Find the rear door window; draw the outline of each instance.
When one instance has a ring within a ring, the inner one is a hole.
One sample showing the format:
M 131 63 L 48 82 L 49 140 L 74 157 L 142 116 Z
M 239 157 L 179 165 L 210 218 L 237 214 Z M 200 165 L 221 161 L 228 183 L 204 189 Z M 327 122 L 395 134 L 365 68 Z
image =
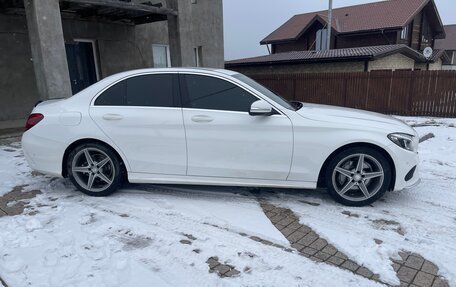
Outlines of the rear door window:
M 126 95 L 126 102 L 127 106 L 161 107 L 174 107 L 173 86 L 173 74 L 159 74 L 157 75 L 144 75 L 131 78 L 127 80 Z
M 152 107 L 180 107 L 180 99 L 178 93 L 178 84 L 177 75 L 173 74 L 152 74 L 148 75 L 142 75 L 129 78 L 118 83 L 109 88 L 95 100 L 95 106 L 129 106 Z

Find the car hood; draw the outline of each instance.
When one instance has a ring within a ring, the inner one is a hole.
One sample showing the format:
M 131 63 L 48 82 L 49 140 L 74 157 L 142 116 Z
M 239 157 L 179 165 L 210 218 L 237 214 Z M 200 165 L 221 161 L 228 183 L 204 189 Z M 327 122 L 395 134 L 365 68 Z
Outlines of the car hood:
M 319 121 L 328 122 L 332 122 L 340 124 L 348 124 L 352 126 L 365 126 L 375 128 L 388 130 L 392 132 L 404 132 L 413 135 L 417 135 L 414 129 L 402 121 L 391 116 L 378 113 L 355 109 L 326 105 L 303 103 L 303 107 L 296 112 L 306 118 Z

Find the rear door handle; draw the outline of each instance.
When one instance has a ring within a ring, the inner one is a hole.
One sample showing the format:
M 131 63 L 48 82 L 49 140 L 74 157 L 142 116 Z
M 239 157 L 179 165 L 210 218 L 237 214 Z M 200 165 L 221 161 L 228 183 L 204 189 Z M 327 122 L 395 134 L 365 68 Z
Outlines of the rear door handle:
M 212 117 L 205 115 L 196 115 L 191 118 L 192 121 L 198 123 L 205 123 L 212 122 L 214 119 Z
M 123 118 L 124 117 L 118 114 L 106 114 L 101 117 L 105 120 L 110 121 L 122 120 Z

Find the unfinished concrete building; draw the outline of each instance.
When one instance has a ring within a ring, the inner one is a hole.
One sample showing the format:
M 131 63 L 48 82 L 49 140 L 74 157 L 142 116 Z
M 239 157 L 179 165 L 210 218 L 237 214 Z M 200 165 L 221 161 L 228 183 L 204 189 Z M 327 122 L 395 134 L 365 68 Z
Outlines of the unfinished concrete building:
M 223 15 L 222 0 L 18 0 L 1 0 L 0 5 L 0 128 L 21 126 L 36 102 L 40 100 L 69 97 L 104 77 L 126 70 L 150 67 L 189 67 L 193 66 L 210 67 L 224 67 L 223 34 Z

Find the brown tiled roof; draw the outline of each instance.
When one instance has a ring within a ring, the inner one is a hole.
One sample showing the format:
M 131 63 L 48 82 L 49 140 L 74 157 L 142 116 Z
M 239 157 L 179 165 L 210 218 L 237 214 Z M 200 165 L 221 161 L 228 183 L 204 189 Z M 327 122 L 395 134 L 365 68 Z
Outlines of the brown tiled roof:
M 422 9 L 432 0 L 390 0 L 385 1 L 333 9 L 333 20 L 332 26 L 335 31 L 339 33 L 348 33 L 373 30 L 401 28 L 410 22 L 415 16 Z M 275 42 L 288 41 L 296 39 L 316 20 L 319 19 L 326 23 L 328 10 L 297 15 L 294 16 L 284 24 L 260 42 L 266 44 Z
M 447 38 L 443 39 L 436 40 L 435 44 L 435 48 L 437 49 L 448 50 L 456 50 L 456 25 L 446 25 L 448 26 L 444 26 L 446 37 Z
M 230 67 L 248 65 L 267 65 L 291 63 L 339 61 L 369 60 L 383 57 L 397 53 L 403 54 L 419 62 L 425 62 L 426 60 L 423 55 L 403 44 L 399 44 L 395 45 L 389 45 L 365 47 L 341 49 L 335 49 L 323 51 L 299 51 L 273 54 L 264 56 L 228 61 L 225 64 L 226 67 Z

